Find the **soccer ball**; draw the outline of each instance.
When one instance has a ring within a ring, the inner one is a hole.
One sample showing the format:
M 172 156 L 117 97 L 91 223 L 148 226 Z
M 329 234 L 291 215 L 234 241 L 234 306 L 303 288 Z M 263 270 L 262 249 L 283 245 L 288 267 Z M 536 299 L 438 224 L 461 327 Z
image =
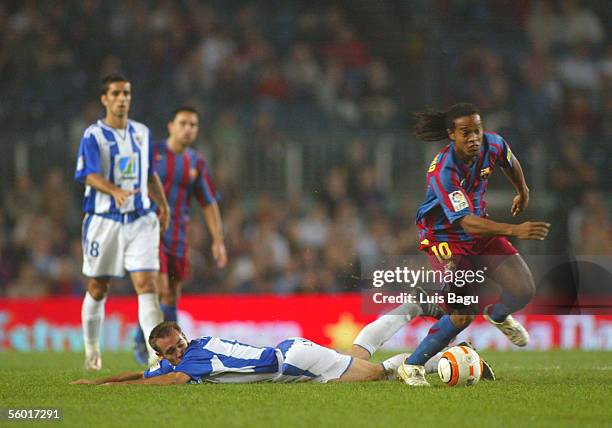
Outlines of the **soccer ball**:
M 483 369 L 483 364 L 481 359 L 475 350 L 467 346 L 455 346 L 448 349 L 443 353 L 441 358 L 438 363 L 438 373 L 441 380 L 449 386 L 468 386 L 476 384 L 480 380 Z

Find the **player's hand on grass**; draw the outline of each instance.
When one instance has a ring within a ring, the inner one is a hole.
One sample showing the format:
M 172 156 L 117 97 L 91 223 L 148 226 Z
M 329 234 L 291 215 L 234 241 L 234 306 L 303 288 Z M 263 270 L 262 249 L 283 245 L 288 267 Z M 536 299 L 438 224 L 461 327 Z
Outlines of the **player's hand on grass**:
M 139 192 L 140 191 L 139 189 L 128 191 L 117 187 L 111 194 L 115 201 L 115 206 L 119 207 L 123 206 L 127 201 L 129 197 Z
M 102 383 L 98 380 L 94 379 L 80 379 L 70 382 L 71 385 L 85 385 L 83 384 L 90 385 L 97 385 Z
M 544 240 L 548 234 L 550 225 L 550 223 L 542 222 L 532 222 L 528 221 L 514 226 L 512 235 L 518 237 L 519 239 L 540 240 Z
M 529 199 L 529 193 L 527 192 L 525 193 L 520 193 L 515 196 L 512 203 L 511 212 L 512 216 L 516 216 L 526 209 L 528 205 Z
M 225 246 L 223 241 L 219 241 L 217 242 L 213 242 L 212 247 L 212 253 L 215 260 L 217 264 L 218 268 L 224 268 L 227 263 L 227 254 Z

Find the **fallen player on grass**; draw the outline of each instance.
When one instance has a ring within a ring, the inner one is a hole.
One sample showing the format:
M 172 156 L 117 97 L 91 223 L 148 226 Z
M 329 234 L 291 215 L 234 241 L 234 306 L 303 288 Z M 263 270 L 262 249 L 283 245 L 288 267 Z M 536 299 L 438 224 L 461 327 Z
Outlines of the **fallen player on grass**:
M 408 354 L 398 354 L 380 363 L 367 361 L 376 350 L 410 320 L 419 315 L 441 317 L 440 308 L 434 305 L 404 304 L 364 327 L 358 335 L 350 351 L 345 355 L 302 338 L 293 338 L 282 341 L 275 347 L 257 347 L 236 341 L 204 336 L 189 342 L 176 322 L 164 322 L 155 327 L 150 334 L 149 343 L 161 360 L 145 371 L 132 372 L 96 379 L 81 379 L 70 383 L 101 385 L 134 384 L 165 385 L 209 382 L 220 383 L 288 382 L 311 381 L 323 383 L 333 381 L 344 382 L 390 380 L 396 379 L 398 368 L 406 358 Z M 433 356 L 426 367 L 428 373 L 436 372 L 439 356 Z

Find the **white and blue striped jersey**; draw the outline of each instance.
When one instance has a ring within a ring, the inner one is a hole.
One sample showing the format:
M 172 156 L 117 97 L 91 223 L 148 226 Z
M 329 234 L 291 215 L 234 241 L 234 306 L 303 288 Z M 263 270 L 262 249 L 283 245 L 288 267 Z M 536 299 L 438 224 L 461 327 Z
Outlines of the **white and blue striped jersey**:
M 151 145 L 150 131 L 146 126 L 130 119 L 126 130 L 117 130 L 105 124 L 101 119 L 86 129 L 81 140 L 77 161 L 75 180 L 84 183 L 87 176 L 92 173 L 96 173 L 122 189 L 130 191 L 139 190 L 136 194 L 132 195 L 122 207 L 117 207 L 113 197 L 97 190 L 90 186 L 86 186 L 84 196 L 83 211 L 89 213 L 114 215 L 135 212 L 145 212 L 151 209 L 151 202 L 149 198 L 147 180 L 154 172 L 153 151 Z
M 190 376 L 192 383 L 199 383 L 203 381 L 223 383 L 245 383 L 271 381 L 279 374 L 279 360 L 277 354 L 277 349 L 269 347 L 257 347 L 241 343 L 237 341 L 206 336 L 191 341 L 179 364 L 175 367 L 166 360 L 161 360 L 157 365 L 153 366 L 144 372 L 144 377 L 147 378 L 161 375 L 176 371 L 182 372 Z

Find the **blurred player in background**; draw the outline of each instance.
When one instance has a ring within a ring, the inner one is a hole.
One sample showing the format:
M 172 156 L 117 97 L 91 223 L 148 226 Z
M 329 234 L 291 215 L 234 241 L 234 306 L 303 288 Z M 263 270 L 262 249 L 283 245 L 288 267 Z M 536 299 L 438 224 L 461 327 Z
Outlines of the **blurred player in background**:
M 203 215 L 212 239 L 212 254 L 219 268 L 223 268 L 228 264 L 222 229 L 222 220 L 218 204 L 219 196 L 216 191 L 203 157 L 191 147 L 198 135 L 199 123 L 199 114 L 193 107 L 182 106 L 174 111 L 168 124 L 168 139 L 154 145 L 154 159 L 156 163 L 156 170 L 162 181 L 164 191 L 172 211 L 169 227 L 163 235 L 160 247 L 160 274 L 158 279 L 161 307 L 165 321 L 177 321 L 177 304 L 181 293 L 182 283 L 189 275 L 189 265 L 187 239 L 187 228 L 191 200 L 193 196 L 203 210 Z M 147 349 L 143 329 L 139 329 L 136 335 L 134 353 L 137 362 L 147 364 Z
M 128 271 L 138 298 L 138 320 L 147 334 L 163 320 L 156 291 L 156 281 L 159 268 L 159 244 L 160 226 L 165 231 L 169 222 L 169 208 L 158 176 L 154 171 L 152 147 L 149 130 L 145 125 L 128 119 L 131 97 L 131 84 L 123 75 L 113 74 L 102 79 L 101 102 L 106 110 L 105 118 L 96 122 L 86 129 L 80 143 L 75 179 L 86 185 L 83 205 L 84 217 L 82 231 L 83 261 L 83 274 L 88 277 L 86 294 L 82 307 L 82 319 L 85 353 L 85 368 L 89 370 L 101 370 L 101 360 L 99 340 L 104 318 L 104 308 L 112 277 L 123 277 Z M 154 211 L 151 199 L 159 206 L 159 220 Z M 155 352 L 150 348 L 150 359 L 155 360 Z
M 473 270 L 481 269 L 503 289 L 499 302 L 484 309 L 484 317 L 498 328 L 517 346 L 526 346 L 529 339 L 528 331 L 510 315 L 525 306 L 532 298 L 535 292 L 534 280 L 528 266 L 505 236 L 512 236 L 522 239 L 543 240 L 547 236 L 550 224 L 543 222 L 525 222 L 521 224 L 506 224 L 487 219 L 484 197 L 493 168 L 498 165 L 517 191 L 511 206 L 511 215 L 516 216 L 526 209 L 529 201 L 529 192 L 520 163 L 501 136 L 483 131 L 483 124 L 478 110 L 473 104 L 462 103 L 451 106 L 447 111 L 427 111 L 417 114 L 416 133 L 420 139 L 430 142 L 451 139 L 450 143 L 438 153 L 428 169 L 426 197 L 417 212 L 416 220 L 419 231 L 420 250 L 425 252 L 433 269 L 438 271 Z M 451 315 L 444 315 L 430 330 L 428 334 L 398 372 L 408 385 L 428 386 L 424 376 L 424 366 L 427 360 L 444 348 L 458 334 L 470 324 L 474 317 L 473 307 L 465 310 L 463 305 L 447 307 Z M 461 293 L 462 289 L 452 284 L 445 284 L 445 291 Z
M 147 370 L 96 379 L 81 379 L 71 383 L 75 384 L 153 384 L 160 385 L 208 382 L 225 383 L 282 382 L 311 381 L 325 383 L 331 381 L 351 382 L 356 381 L 392 380 L 397 378 L 397 371 L 408 354 L 399 354 L 380 363 L 374 363 L 367 361 L 373 353 L 397 331 L 418 315 L 439 317 L 444 313 L 437 305 L 406 303 L 364 327 L 357 337 L 349 354 L 342 354 L 302 338 L 293 338 L 282 341 L 274 347 L 256 347 L 236 341 L 204 336 L 189 342 L 176 322 L 164 322 L 153 330 L 149 338 L 150 345 L 156 349 L 161 361 Z M 438 359 L 434 358 L 427 363 L 428 373 L 436 371 Z

